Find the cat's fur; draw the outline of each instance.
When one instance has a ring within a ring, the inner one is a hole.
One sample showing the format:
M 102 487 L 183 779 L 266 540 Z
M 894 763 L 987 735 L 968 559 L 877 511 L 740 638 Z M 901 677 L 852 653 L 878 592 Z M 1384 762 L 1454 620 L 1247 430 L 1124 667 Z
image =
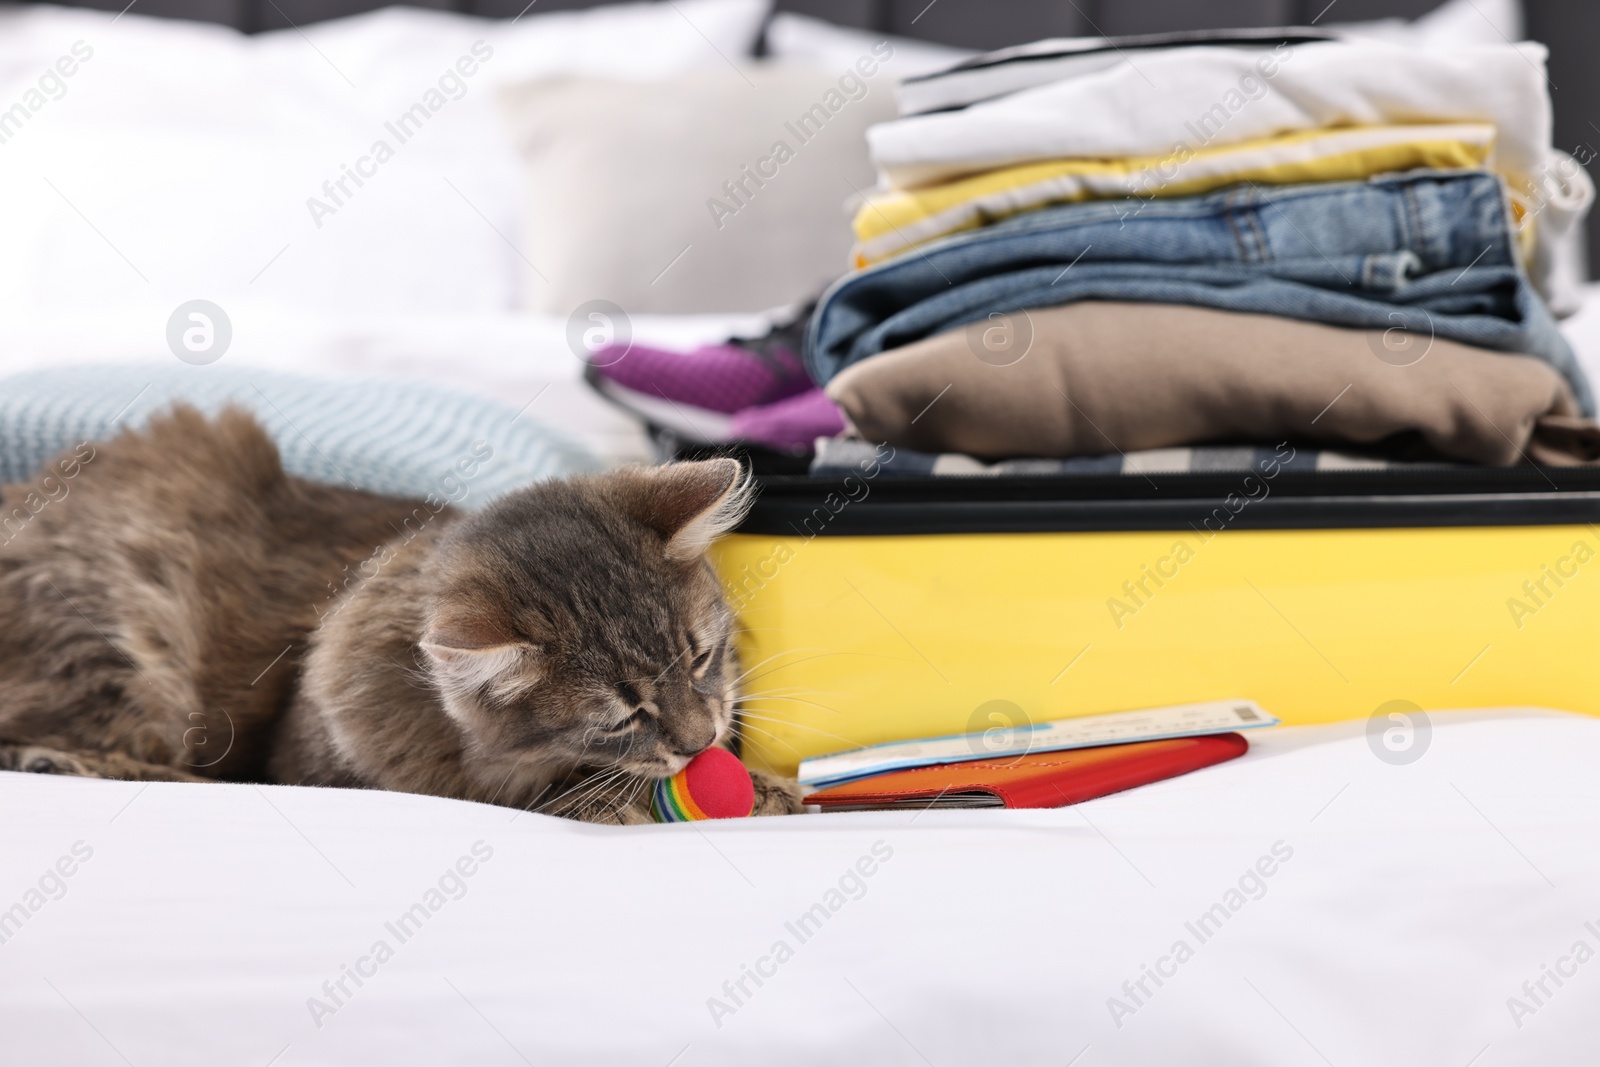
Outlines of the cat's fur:
M 147 780 L 231 779 L 385 788 L 473 799 L 601 821 L 647 821 L 649 781 L 676 772 L 694 753 L 732 738 L 736 679 L 731 617 L 702 551 L 737 520 L 748 498 L 739 468 L 731 459 L 630 470 L 522 489 L 475 513 L 288 478 L 271 440 L 247 412 L 228 410 L 212 420 L 182 406 L 142 430 L 79 451 L 70 481 L 48 473 L 31 485 L 4 487 L 0 519 L 10 540 L 0 541 L 0 767 Z M 756 774 L 758 814 L 799 810 L 793 782 Z

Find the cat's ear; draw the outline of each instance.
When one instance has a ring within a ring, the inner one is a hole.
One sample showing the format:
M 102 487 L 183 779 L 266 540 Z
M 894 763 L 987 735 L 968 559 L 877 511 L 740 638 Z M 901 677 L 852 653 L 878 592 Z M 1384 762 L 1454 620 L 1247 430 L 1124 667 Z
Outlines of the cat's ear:
M 501 621 L 482 613 L 456 612 L 439 612 L 430 620 L 420 646 L 435 667 L 449 678 L 452 683 L 466 689 L 475 689 L 499 679 L 514 669 L 523 677 L 535 669 L 538 647 L 518 636 Z
M 691 561 L 700 557 L 715 539 L 736 527 L 749 509 L 755 492 L 740 463 L 730 457 L 702 461 L 674 463 L 655 468 L 627 472 L 622 504 L 629 513 L 664 537 L 666 556 L 679 561 Z

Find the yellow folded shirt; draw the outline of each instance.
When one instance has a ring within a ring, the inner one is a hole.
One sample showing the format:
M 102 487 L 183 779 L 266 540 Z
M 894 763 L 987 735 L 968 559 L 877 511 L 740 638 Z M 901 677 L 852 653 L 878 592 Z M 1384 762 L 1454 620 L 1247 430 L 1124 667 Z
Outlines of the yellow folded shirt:
M 1495 128 L 1490 124 L 1448 124 L 1353 127 L 1299 132 L 1210 149 L 1114 160 L 1070 159 L 1017 165 L 919 189 L 870 193 L 854 218 L 856 268 L 866 267 L 933 240 L 1050 205 L 1102 199 L 1192 196 L 1237 183 L 1283 184 L 1359 180 L 1379 174 L 1422 168 L 1482 168 L 1493 154 Z

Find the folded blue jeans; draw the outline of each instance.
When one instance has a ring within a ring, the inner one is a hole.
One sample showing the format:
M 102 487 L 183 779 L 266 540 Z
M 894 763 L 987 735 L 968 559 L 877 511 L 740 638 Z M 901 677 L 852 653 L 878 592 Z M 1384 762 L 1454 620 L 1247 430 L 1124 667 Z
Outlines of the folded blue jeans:
M 1267 187 L 1249 183 L 1197 197 L 1103 201 L 1042 209 L 936 242 L 841 279 L 825 293 L 810 322 L 805 353 L 808 370 L 820 385 L 859 360 L 996 314 L 1092 299 L 1193 305 L 1246 313 L 1269 314 L 1354 328 L 1404 331 L 1544 359 L 1565 376 L 1585 414 L 1594 414 L 1594 397 L 1577 360 L 1519 262 L 1510 206 L 1498 177 L 1482 171 L 1412 171 L 1360 181 Z

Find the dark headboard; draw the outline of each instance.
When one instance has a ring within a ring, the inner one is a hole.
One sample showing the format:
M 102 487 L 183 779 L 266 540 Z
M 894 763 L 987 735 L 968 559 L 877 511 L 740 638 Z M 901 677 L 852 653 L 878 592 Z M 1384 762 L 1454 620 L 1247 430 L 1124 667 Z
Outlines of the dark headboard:
M 1348 21 L 1394 16 L 1413 17 L 1435 7 L 1441 0 L 1335 0 L 1335 7 L 1326 0 L 933 0 L 777 0 L 776 8 L 816 16 L 840 24 L 985 50 L 1048 36 L 1139 33 L 1181 29 L 1305 24 L 1327 10 L 1327 18 Z M 142 14 L 220 23 L 251 32 L 306 24 L 388 6 L 387 0 L 134 0 L 132 10 Z M 605 0 L 425 0 L 406 0 L 407 5 L 509 19 L 525 11 L 567 10 L 597 6 Z M 127 6 L 127 0 L 83 0 L 65 5 L 117 11 Z
M 1050 36 L 1141 33 L 1183 29 L 1304 24 L 1320 19 L 1345 22 L 1396 16 L 1412 18 L 1435 8 L 1440 0 L 1210 0 L 775 0 L 777 8 L 816 16 L 840 24 L 984 50 Z M 1526 35 L 1551 47 L 1550 78 L 1555 107 L 1555 141 L 1558 146 L 1593 161 L 1591 171 L 1600 167 L 1600 73 L 1591 53 L 1600 39 L 1600 4 L 1590 0 L 1524 0 Z M 390 0 L 134 0 L 132 9 L 142 14 L 217 22 L 250 32 L 305 24 L 387 6 Z M 592 7 L 603 0 L 410 0 L 412 5 L 506 19 L 521 13 Z M 1600 264 L 1600 211 L 1590 217 L 1590 261 Z M 121 11 L 128 0 L 84 0 L 68 5 Z

